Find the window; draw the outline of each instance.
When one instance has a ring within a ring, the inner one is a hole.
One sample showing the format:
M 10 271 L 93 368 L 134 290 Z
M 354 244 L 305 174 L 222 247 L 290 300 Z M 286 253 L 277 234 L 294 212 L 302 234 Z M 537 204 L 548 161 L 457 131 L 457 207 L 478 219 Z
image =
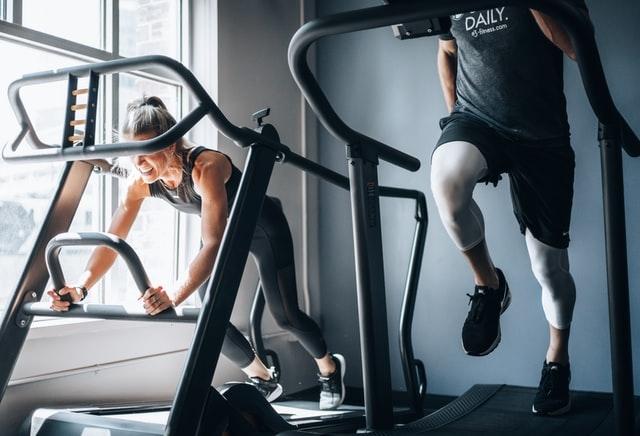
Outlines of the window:
M 102 39 L 101 0 L 58 0 L 54 1 L 48 0 L 22 0 L 22 25 L 29 28 L 94 47 L 101 48 Z
M 120 0 L 119 28 L 120 32 L 120 52 L 125 56 L 135 56 L 148 53 L 162 54 L 177 58 L 180 56 L 179 34 L 180 10 L 179 0 Z
M 186 34 L 184 15 L 185 0 L 0 0 L 0 17 L 9 22 L 0 22 L 0 51 L 5 59 L 20 59 L 20 62 L 8 62 L 0 71 L 0 89 L 6 89 L 11 82 L 24 74 L 79 64 L 84 60 L 91 62 L 147 54 L 164 54 L 182 61 L 182 35 Z M 8 164 L 0 160 L 0 267 L 4 285 L 0 290 L 0 313 L 4 309 L 21 273 L 22 268 L 46 213 L 51 197 L 64 164 Z M 192 221 L 179 219 L 175 211 L 163 203 L 149 199 L 144 206 L 128 240 L 137 251 L 152 282 L 170 287 L 177 277 L 180 268 L 186 267 L 183 259 L 178 260 L 175 253 L 185 253 L 185 247 L 189 247 L 191 256 L 198 241 L 186 241 L 185 223 Z M 147 74 L 143 75 L 121 74 L 117 76 L 102 76 L 99 103 L 100 109 L 97 136 L 99 142 L 111 141 L 118 128 L 127 102 L 143 95 L 156 95 L 162 98 L 176 118 L 180 118 L 185 103 L 181 86 L 167 77 Z M 53 144 L 60 142 L 66 101 L 66 82 L 57 82 L 24 88 L 21 95 L 40 139 Z M 106 231 L 112 213 L 122 197 L 124 182 L 100 176 L 92 176 L 69 231 Z M 116 304 L 135 301 L 138 295 L 133 281 L 123 262 L 117 262 L 108 276 L 90 294 L 90 301 Z M 91 252 L 90 248 L 69 247 L 62 250 L 60 257 L 67 280 L 71 282 L 82 272 Z M 6 142 L 17 129 L 13 112 L 4 96 L 0 101 L 0 118 L 6 128 L 2 143 Z

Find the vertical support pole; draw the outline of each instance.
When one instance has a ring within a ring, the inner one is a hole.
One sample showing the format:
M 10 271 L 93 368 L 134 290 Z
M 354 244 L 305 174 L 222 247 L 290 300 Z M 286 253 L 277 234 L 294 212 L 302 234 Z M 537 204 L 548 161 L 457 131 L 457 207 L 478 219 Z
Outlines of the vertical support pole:
M 204 299 L 188 356 L 173 404 L 165 432 L 166 436 L 198 435 L 200 423 L 206 410 L 207 400 L 220 395 L 210 385 L 216 368 L 246 262 L 255 228 L 257 223 L 276 159 L 276 151 L 269 149 L 258 144 L 251 147 L 237 195 L 232 209 Z M 220 416 L 215 419 L 224 420 L 225 416 Z
M 65 109 L 65 116 L 62 141 L 61 144 L 63 148 L 72 146 L 74 142 L 69 140 L 70 137 L 74 135 L 75 128 L 71 123 L 75 118 L 75 112 L 72 108 L 77 103 L 77 96 L 72 93 L 77 89 L 78 80 L 77 76 L 69 75 L 68 79 L 67 94 L 67 101 Z
M 266 363 L 264 343 L 262 336 L 262 330 L 261 326 L 265 307 L 265 300 L 262 288 L 262 284 L 259 280 L 258 282 L 250 312 L 249 323 L 249 333 L 252 344 L 259 358 Z
M 421 361 L 415 359 L 412 340 L 412 326 L 416 299 L 427 231 L 427 217 L 426 202 L 423 196 L 416 200 L 416 226 L 407 276 L 399 324 L 399 343 L 405 381 L 407 391 L 413 411 L 417 416 L 421 416 L 423 411 L 423 404 L 426 392 L 426 372 Z
M 622 154 L 618 128 L 599 124 L 599 139 L 600 143 L 606 243 L 607 277 L 609 306 L 612 377 L 614 410 L 617 435 L 630 436 L 634 434 L 634 425 L 633 368 L 632 363 L 628 271 Z
M 364 158 L 358 145 L 347 146 L 352 216 L 355 250 L 355 259 L 358 305 L 364 393 L 367 431 L 391 429 L 393 425 L 393 416 L 388 334 L 380 216 L 379 192 L 377 168 L 377 156 Z
M 85 137 L 83 142 L 84 146 L 94 145 L 96 141 L 97 109 L 99 84 L 100 76 L 96 73 L 92 71 L 89 76 L 86 116 L 85 117 L 86 121 L 85 128 Z

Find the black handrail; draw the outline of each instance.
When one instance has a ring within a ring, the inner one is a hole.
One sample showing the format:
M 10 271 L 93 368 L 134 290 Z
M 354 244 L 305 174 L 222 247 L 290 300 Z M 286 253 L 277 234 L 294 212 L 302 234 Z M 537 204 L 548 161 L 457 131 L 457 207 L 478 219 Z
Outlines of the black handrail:
M 230 122 L 191 72 L 179 62 L 166 56 L 154 55 L 121 59 L 29 74 L 11 84 L 8 90 L 9 101 L 20 125 L 20 131 L 15 139 L 5 145 L 1 156 L 8 162 L 18 163 L 32 161 L 48 162 L 96 159 L 139 154 L 148 154 L 161 150 L 185 135 L 200 119 L 207 115 L 219 131 L 242 147 L 247 147 L 254 143 L 259 142 L 277 151 L 288 151 L 287 147 L 277 141 L 271 141 L 249 128 L 236 126 Z M 109 74 L 139 71 L 153 68 L 167 71 L 188 88 L 199 104 L 173 127 L 163 134 L 145 141 L 140 141 L 90 145 L 81 144 L 71 147 L 65 147 L 43 143 L 38 137 L 20 96 L 20 89 L 26 86 L 59 81 L 74 77 L 84 77 L 93 74 Z M 26 137 L 34 150 L 21 154 L 15 152 Z
M 122 305 L 92 304 L 72 304 L 67 311 L 59 312 L 52 310 L 49 303 L 39 302 L 27 302 L 22 307 L 22 312 L 27 316 L 44 316 L 49 317 L 72 318 L 102 319 L 124 321 L 140 321 L 188 323 L 196 323 L 201 309 L 192 307 L 176 308 L 164 311 L 155 315 L 151 316 L 141 307 L 129 307 Z
M 428 0 L 390 4 L 337 14 L 312 20 L 301 27 L 293 37 L 290 43 L 288 55 L 290 69 L 295 80 L 311 107 L 328 130 L 339 139 L 348 144 L 361 143 L 376 149 L 382 158 L 405 168 L 411 166 L 407 157 L 398 155 L 396 150 L 353 130 L 337 115 L 310 69 L 306 58 L 309 47 L 318 40 L 327 36 L 393 25 L 399 23 L 453 15 L 457 13 L 486 9 L 497 6 L 507 5 L 531 7 L 542 11 L 557 19 L 565 26 L 571 37 L 577 56 L 577 60 L 587 95 L 597 117 L 603 124 L 618 126 L 625 151 L 632 156 L 640 156 L 640 141 L 616 108 L 607 85 L 594 34 L 593 27 L 587 15 L 566 0 L 502 0 L 498 2 L 494 0 Z
M 131 246 L 118 236 L 112 234 L 100 232 L 81 232 L 77 233 L 69 232 L 60 234 L 50 240 L 46 248 L 45 260 L 53 284 L 56 290 L 63 288 L 66 284 L 59 259 L 59 255 L 62 247 L 69 246 L 107 246 L 114 250 L 121 255 L 132 275 L 141 294 L 151 287 L 151 283 L 145 270 L 138 256 Z

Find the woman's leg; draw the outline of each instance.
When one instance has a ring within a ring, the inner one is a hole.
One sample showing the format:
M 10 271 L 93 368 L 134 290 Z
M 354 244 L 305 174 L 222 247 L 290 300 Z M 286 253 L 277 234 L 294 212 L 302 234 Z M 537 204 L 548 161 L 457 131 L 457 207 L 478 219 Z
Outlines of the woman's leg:
M 255 259 L 259 272 L 265 299 L 278 325 L 283 329 L 292 333 L 315 360 L 319 370 L 319 380 L 321 387 L 319 409 L 334 409 L 341 405 L 345 396 L 344 376 L 345 372 L 345 358 L 338 354 L 332 355 L 327 352 L 327 347 L 319 327 L 309 316 L 300 310 L 298 302 L 292 239 L 286 218 L 276 201 L 268 197 L 264 201 L 262 212 L 252 241 L 251 252 Z
M 231 323 L 229 323 L 225 336 L 222 348 L 222 353 L 236 365 L 241 368 L 244 373 L 251 378 L 257 377 L 263 380 L 271 380 L 271 373 L 255 353 L 251 345 L 242 333 Z M 201 300 L 203 300 L 207 287 L 207 282 L 198 289 Z
M 319 327 L 309 316 L 299 309 L 293 252 L 293 244 L 288 224 L 282 211 L 275 201 L 267 197 L 263 206 L 262 213 L 252 241 L 251 252 L 257 265 L 266 301 L 279 327 L 292 333 L 316 361 L 320 370 L 333 370 L 330 356 L 327 352 L 327 347 Z

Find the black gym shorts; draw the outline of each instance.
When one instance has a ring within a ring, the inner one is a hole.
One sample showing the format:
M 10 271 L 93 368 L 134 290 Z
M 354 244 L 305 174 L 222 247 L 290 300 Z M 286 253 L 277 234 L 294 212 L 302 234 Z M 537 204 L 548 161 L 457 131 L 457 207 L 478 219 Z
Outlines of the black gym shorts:
M 523 234 L 527 228 L 537 240 L 556 248 L 567 248 L 570 240 L 569 233 L 573 194 L 575 156 L 568 137 L 542 141 L 522 141 L 493 127 L 473 115 L 459 112 L 455 112 L 440 121 L 442 134 L 436 146 L 455 141 L 464 141 L 475 145 L 482 153 L 488 163 L 488 175 L 478 183 L 492 183 L 495 187 L 504 172 L 509 174 L 512 201 L 514 212 Z

